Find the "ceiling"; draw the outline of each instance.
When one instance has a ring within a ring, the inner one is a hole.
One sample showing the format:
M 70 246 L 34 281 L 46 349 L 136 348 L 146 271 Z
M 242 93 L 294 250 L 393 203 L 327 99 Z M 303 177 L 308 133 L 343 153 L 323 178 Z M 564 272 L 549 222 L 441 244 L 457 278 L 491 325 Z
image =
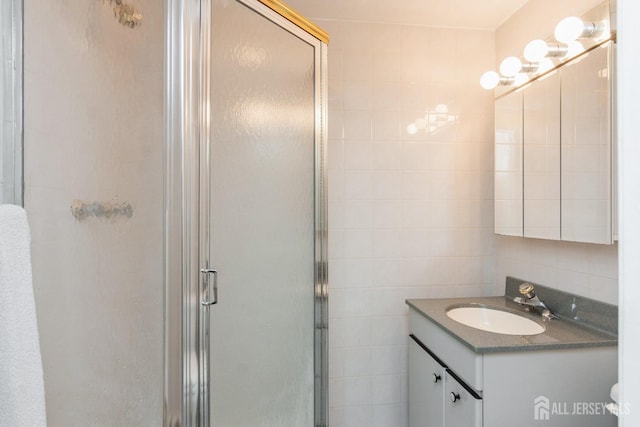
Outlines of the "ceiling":
M 494 30 L 529 0 L 285 0 L 287 4 L 305 16 L 311 19 L 340 19 L 344 20 L 413 25 Z

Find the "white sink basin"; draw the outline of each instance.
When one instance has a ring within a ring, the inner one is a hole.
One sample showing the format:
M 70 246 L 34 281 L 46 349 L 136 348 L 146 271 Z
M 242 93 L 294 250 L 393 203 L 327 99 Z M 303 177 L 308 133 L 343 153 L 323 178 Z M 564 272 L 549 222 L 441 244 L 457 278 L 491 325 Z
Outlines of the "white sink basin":
M 450 318 L 458 322 L 467 326 L 485 331 L 501 334 L 510 335 L 532 335 L 539 334 L 545 331 L 545 327 L 534 321 L 517 314 L 498 309 L 482 306 L 465 306 L 461 307 L 453 307 L 447 310 L 446 314 Z

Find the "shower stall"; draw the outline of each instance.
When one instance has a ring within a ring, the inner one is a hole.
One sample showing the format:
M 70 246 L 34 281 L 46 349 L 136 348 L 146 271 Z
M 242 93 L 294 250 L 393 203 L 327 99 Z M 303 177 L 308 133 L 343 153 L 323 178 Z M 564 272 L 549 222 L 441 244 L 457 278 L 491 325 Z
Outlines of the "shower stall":
M 326 33 L 277 0 L 115 0 L 23 2 L 12 0 L 12 34 L 19 48 L 24 33 L 24 63 L 17 60 L 11 83 L 18 119 L 2 138 L 2 203 L 24 203 L 31 225 L 33 278 L 42 353 L 48 426 L 184 426 L 213 427 L 326 425 L 327 340 L 326 115 Z M 3 24 L 8 9 L 3 2 Z
M 283 426 L 326 425 L 327 318 L 326 199 L 324 170 L 326 115 L 326 34 L 279 2 L 263 0 L 216 0 L 193 2 L 194 9 L 175 10 L 173 28 L 189 28 L 172 41 L 170 58 L 190 58 L 186 70 L 182 59 L 172 64 L 168 103 L 174 121 L 168 123 L 170 136 L 167 183 L 169 199 L 167 279 L 184 284 L 182 290 L 168 287 L 168 314 L 183 318 L 167 320 L 167 363 L 173 373 L 179 364 L 184 376 L 165 388 L 169 414 L 186 414 L 186 425 L 253 426 Z M 185 171 L 180 165 L 193 165 Z

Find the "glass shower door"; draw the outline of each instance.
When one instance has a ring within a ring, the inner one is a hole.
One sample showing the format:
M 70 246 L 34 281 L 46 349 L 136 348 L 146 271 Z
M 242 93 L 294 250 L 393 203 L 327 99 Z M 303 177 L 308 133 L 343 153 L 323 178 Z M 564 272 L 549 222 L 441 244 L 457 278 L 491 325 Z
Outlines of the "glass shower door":
M 217 271 L 215 279 L 210 275 L 205 281 L 204 299 L 217 300 L 216 304 L 203 310 L 210 319 L 210 425 L 222 427 L 263 426 L 312 426 L 314 422 L 314 333 L 316 230 L 316 47 L 239 1 L 212 1 L 210 116 L 210 150 L 207 175 L 208 194 L 203 195 L 208 211 L 208 265 Z M 214 281 L 217 286 L 217 297 L 213 291 Z

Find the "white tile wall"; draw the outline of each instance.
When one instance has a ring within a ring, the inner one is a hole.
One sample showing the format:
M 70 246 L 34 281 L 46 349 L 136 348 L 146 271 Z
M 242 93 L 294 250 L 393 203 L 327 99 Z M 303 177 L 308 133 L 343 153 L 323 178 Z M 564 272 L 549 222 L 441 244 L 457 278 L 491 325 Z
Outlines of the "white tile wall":
M 493 63 L 493 33 L 487 32 L 317 20 L 332 35 L 329 47 L 329 164 L 330 266 L 330 421 L 332 426 L 402 426 L 407 424 L 406 298 L 477 295 L 493 293 L 493 269 L 484 266 L 493 264 L 493 125 L 493 96 L 479 87 L 478 76 Z M 414 122 L 424 126 L 414 134 L 409 134 L 407 127 Z M 432 124 L 431 133 L 423 127 Z
M 617 305 L 618 301 L 618 255 L 617 244 L 612 246 L 564 242 L 499 236 L 496 245 L 496 294 L 502 294 L 504 290 L 504 277 L 512 276 Z

